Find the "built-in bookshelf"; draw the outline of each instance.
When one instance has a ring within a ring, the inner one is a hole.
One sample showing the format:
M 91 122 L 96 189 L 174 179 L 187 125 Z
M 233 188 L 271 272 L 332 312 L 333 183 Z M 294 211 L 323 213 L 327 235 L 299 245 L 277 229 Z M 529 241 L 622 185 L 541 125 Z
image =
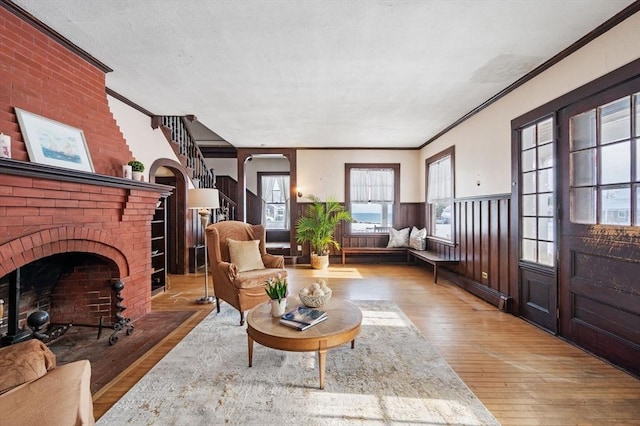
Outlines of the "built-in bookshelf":
M 166 222 L 166 199 L 162 198 L 156 207 L 153 219 L 151 222 L 151 263 L 153 270 L 151 277 L 151 290 L 152 294 L 165 291 L 166 287 L 167 267 L 167 261 Z

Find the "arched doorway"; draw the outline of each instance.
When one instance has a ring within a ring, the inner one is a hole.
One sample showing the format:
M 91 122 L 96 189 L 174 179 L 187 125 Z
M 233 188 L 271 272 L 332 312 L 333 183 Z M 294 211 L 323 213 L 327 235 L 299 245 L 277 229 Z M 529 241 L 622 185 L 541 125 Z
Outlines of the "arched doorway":
M 297 219 L 297 178 L 296 149 L 289 149 L 263 148 L 265 149 L 237 149 L 237 160 L 238 182 L 237 191 L 238 213 L 238 220 L 242 221 L 246 221 L 245 211 L 246 197 L 245 164 L 248 158 L 254 155 L 279 154 L 286 158 L 289 162 L 290 200 L 290 220 L 293 225 Z M 297 253 L 295 227 L 291 225 L 290 240 L 290 255 L 295 256 Z

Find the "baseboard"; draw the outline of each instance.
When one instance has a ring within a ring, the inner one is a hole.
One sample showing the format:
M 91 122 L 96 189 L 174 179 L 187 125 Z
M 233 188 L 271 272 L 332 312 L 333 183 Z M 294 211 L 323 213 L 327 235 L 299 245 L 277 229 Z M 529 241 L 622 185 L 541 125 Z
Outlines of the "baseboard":
M 446 277 L 448 280 L 472 294 L 491 304 L 502 311 L 505 312 L 511 313 L 512 308 L 511 297 L 488 287 L 476 281 L 469 279 L 458 274 L 443 267 L 439 269 L 439 277 Z

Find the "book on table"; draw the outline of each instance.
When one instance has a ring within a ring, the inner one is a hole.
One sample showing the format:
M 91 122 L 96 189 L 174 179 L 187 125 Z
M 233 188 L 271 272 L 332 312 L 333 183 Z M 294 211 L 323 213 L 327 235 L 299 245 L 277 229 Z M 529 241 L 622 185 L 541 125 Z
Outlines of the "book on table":
M 319 323 L 327 319 L 327 315 L 325 311 L 304 306 L 300 306 L 286 313 L 280 318 L 280 323 L 286 326 L 292 327 L 302 331 Z

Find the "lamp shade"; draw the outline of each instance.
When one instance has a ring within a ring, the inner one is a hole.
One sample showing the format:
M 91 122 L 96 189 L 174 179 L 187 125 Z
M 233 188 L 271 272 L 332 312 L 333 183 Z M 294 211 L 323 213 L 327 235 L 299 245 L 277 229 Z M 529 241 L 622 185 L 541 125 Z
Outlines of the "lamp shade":
M 216 209 L 220 207 L 219 198 L 219 193 L 217 189 L 207 188 L 199 188 L 195 189 L 188 189 L 187 209 Z

